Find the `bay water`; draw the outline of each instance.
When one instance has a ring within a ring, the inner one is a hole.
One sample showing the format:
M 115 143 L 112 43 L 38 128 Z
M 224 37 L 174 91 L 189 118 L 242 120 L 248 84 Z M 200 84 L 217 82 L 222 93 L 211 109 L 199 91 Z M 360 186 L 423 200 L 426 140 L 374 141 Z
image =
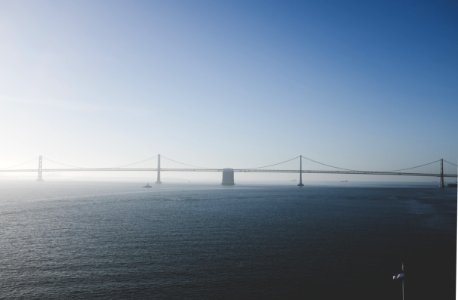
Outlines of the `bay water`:
M 406 268 L 406 299 L 454 299 L 455 287 L 457 190 L 426 187 L 359 187 L 233 186 L 155 185 L 148 190 L 135 183 L 52 183 L 3 182 L 0 186 L 0 298 L 15 299 L 401 299 L 400 281 L 393 281 L 392 276 L 400 271 L 402 261 Z

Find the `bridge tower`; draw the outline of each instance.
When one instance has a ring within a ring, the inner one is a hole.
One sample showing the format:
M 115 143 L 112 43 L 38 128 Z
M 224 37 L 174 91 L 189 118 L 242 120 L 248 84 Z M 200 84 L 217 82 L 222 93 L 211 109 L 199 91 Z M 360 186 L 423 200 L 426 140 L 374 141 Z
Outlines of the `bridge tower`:
M 162 183 L 161 180 L 161 155 L 159 154 L 158 153 L 157 169 L 157 177 L 156 184 L 160 184 Z
M 299 177 L 299 182 L 298 186 L 301 187 L 305 186 L 304 185 L 302 181 L 302 155 L 299 156 L 300 162 Z
M 440 162 L 440 188 L 445 188 L 444 173 L 444 169 L 443 165 L 444 159 L 441 159 Z
M 43 181 L 42 172 L 42 155 L 39 155 L 38 162 L 37 177 L 37 181 Z

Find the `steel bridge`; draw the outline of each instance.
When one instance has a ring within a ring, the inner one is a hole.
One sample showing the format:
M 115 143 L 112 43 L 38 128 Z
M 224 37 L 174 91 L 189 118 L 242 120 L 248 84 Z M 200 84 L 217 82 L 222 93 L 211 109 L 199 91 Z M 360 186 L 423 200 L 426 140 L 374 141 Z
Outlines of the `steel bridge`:
M 149 160 L 152 158 L 119 167 L 79 167 L 57 162 L 48 158 L 49 161 L 60 164 L 70 166 L 62 168 L 43 168 L 43 155 L 38 156 L 38 168 L 10 168 L 0 169 L 0 173 L 19 173 L 36 172 L 38 181 L 43 181 L 43 173 L 60 172 L 156 172 L 156 183 L 161 184 L 161 172 L 217 172 L 222 173 L 222 185 L 235 185 L 234 173 L 294 173 L 299 175 L 299 181 L 298 186 L 304 187 L 302 174 L 329 174 L 352 175 L 406 176 L 429 177 L 434 177 L 439 178 L 439 187 L 445 188 L 445 178 L 457 178 L 457 173 L 444 173 L 444 163 L 457 167 L 458 165 L 444 159 L 440 159 L 430 162 L 418 165 L 412 167 L 388 171 L 378 171 L 356 170 L 338 167 L 317 161 L 301 155 L 292 158 L 278 163 L 254 168 L 208 168 L 198 167 L 167 158 L 167 160 L 187 166 L 183 168 L 167 168 L 161 167 L 161 155 L 157 154 L 157 167 L 130 167 L 128 166 Z M 332 170 L 303 169 L 302 165 L 304 160 L 310 161 L 320 165 L 333 168 Z M 438 164 L 438 172 L 407 172 L 407 171 L 434 164 Z M 294 160 L 298 161 L 298 169 L 272 169 L 272 167 L 286 163 Z

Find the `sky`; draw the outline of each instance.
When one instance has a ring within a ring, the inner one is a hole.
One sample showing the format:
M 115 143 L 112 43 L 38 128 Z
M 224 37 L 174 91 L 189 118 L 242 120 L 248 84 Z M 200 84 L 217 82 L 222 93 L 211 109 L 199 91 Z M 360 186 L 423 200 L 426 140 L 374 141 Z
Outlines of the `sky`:
M 170 158 L 205 167 L 253 167 L 277 162 L 302 154 L 320 161 L 350 169 L 387 170 L 403 168 L 443 158 L 456 163 L 458 155 L 458 5 L 456 1 L 115 1 L 18 1 L 0 0 L 0 168 L 31 160 L 34 167 L 38 155 L 79 166 L 119 166 L 161 153 Z

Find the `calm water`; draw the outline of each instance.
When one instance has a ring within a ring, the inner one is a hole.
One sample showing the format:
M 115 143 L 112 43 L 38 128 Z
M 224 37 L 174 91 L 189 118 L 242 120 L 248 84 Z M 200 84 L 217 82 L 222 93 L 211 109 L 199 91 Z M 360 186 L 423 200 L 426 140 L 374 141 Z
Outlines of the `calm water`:
M 399 270 L 401 259 L 407 264 L 406 299 L 454 299 L 456 232 L 456 190 L 442 191 L 436 188 L 397 188 L 263 187 L 161 186 L 146 190 L 134 184 L 69 184 L 45 182 L 41 184 L 24 183 L 20 184 L 2 183 L 0 187 L 0 298 L 81 299 L 95 298 L 118 299 L 366 299 L 401 299 L 400 283 L 392 281 L 391 276 Z

